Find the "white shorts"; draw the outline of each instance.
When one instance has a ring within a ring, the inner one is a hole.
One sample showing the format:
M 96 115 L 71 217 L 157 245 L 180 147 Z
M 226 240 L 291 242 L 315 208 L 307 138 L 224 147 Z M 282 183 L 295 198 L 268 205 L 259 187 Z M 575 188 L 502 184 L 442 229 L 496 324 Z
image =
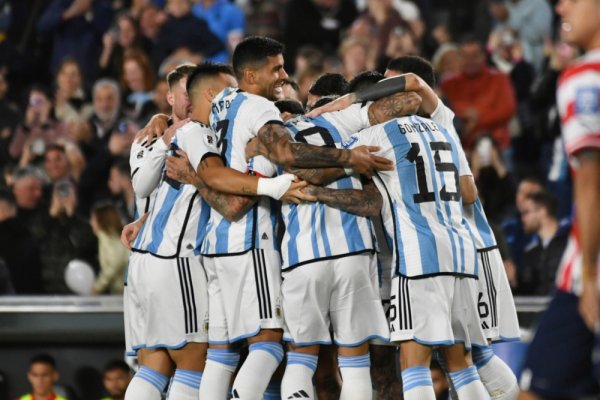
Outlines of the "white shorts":
M 392 282 L 392 291 L 390 313 L 390 322 L 391 340 L 395 342 L 413 340 L 419 343 L 430 346 L 445 346 L 463 342 L 466 348 L 470 349 L 472 345 L 485 346 L 487 341 L 483 332 L 477 311 L 477 279 L 443 275 L 418 279 L 409 279 L 403 276 L 395 276 Z
M 283 273 L 282 291 L 285 326 L 284 340 L 293 341 L 296 345 L 331 344 L 330 325 L 333 329 L 335 345 L 348 347 L 357 346 L 371 339 L 389 340 L 389 330 L 379 297 L 376 259 L 372 254 L 363 254 L 310 263 Z
M 155 349 L 159 348 L 178 349 L 190 342 L 208 342 L 208 302 L 206 276 L 199 257 L 187 258 L 161 259 L 149 254 L 133 253 L 130 257 L 128 271 L 127 284 L 124 297 L 124 310 L 127 353 L 131 355 L 143 348 Z
M 224 344 L 231 343 L 257 335 L 261 329 L 283 329 L 283 317 L 281 307 L 281 262 L 279 253 L 272 250 L 257 249 L 249 251 L 241 255 L 213 257 L 203 256 L 203 264 L 207 273 L 208 282 L 209 306 L 209 343 L 216 344 Z
M 520 332 L 519 323 L 513 298 L 499 250 L 496 248 L 488 250 L 478 250 L 479 260 L 479 281 L 478 310 L 482 325 L 487 338 L 496 341 L 514 341 L 520 339 Z

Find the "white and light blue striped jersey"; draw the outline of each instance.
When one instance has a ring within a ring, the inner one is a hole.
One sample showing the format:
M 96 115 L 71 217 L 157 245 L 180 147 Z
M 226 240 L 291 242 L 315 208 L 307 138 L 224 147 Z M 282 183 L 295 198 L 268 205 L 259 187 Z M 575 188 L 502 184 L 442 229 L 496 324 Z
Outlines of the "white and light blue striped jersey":
M 226 88 L 213 99 L 210 121 L 212 129 L 217 133 L 217 147 L 224 161 L 226 166 L 242 172 L 248 172 L 247 163 L 245 153 L 246 144 L 257 135 L 259 130 L 266 124 L 270 122 L 282 123 L 279 111 L 273 103 L 262 97 L 247 93 L 235 88 Z M 278 203 L 266 197 L 261 197 L 253 208 L 246 213 L 239 221 L 230 222 L 217 212 L 212 211 L 206 237 L 202 249 L 202 254 L 210 256 L 229 255 L 244 253 L 249 250 L 258 248 L 278 250 L 276 239 L 277 217 L 279 210 Z M 267 172 L 258 170 L 253 171 L 264 176 L 269 176 Z
M 152 152 L 157 143 L 156 139 L 149 144 L 142 142 L 139 143 L 135 142 L 131 145 L 129 162 L 131 172 L 132 184 L 135 195 L 135 210 L 134 219 L 136 220 L 142 215 L 148 211 L 153 203 L 156 196 L 156 189 L 158 186 L 164 162 L 164 157 L 158 152 Z M 159 153 L 159 157 L 155 156 Z
M 163 172 L 161 181 L 156 191 L 156 198 L 144 225 L 132 247 L 133 251 L 151 254 L 161 258 L 187 257 L 200 254 L 201 245 L 205 237 L 207 225 L 210 214 L 210 207 L 200 196 L 195 186 L 180 183 L 167 177 L 163 166 Z M 209 127 L 198 122 L 192 121 L 178 129 L 171 142 L 170 150 L 180 149 L 186 152 L 192 166 L 196 169 L 205 157 L 212 155 L 218 156 L 218 151 L 215 146 L 216 140 L 214 133 Z M 153 151 L 162 153 L 166 157 L 167 149 L 163 141 L 159 140 L 164 145 L 155 147 Z
M 375 251 L 376 247 L 371 219 L 337 209 L 318 202 L 298 205 L 287 203 L 282 204 L 282 215 L 286 228 L 281 246 L 284 270 L 290 268 L 317 261 Z M 298 117 L 284 123 L 295 141 L 308 143 L 313 145 L 334 147 L 349 139 L 356 132 L 369 126 L 366 110 L 362 113 L 354 106 L 349 110 L 333 113 L 327 113 L 315 118 Z M 328 185 L 327 188 L 340 189 L 363 189 L 359 175 L 342 178 Z M 349 118 L 344 118 L 345 113 Z
M 398 274 L 409 277 L 416 277 L 449 274 L 476 277 L 478 272 L 477 258 L 473 235 L 463 216 L 459 177 L 459 156 L 454 136 L 431 120 L 415 116 L 397 119 L 362 131 L 345 143 L 345 147 L 352 148 L 362 145 L 380 146 L 381 150 L 377 154 L 395 161 L 395 168 L 391 171 L 378 171 L 375 180 L 384 200 L 382 214 L 387 235 L 392 239 L 394 263 Z
M 466 221 L 469 225 L 473 234 L 475 241 L 475 245 L 478 250 L 483 250 L 497 247 L 495 236 L 488 222 L 484 212 L 483 207 L 479 199 L 478 198 L 474 204 L 465 204 L 463 207 L 464 216 Z

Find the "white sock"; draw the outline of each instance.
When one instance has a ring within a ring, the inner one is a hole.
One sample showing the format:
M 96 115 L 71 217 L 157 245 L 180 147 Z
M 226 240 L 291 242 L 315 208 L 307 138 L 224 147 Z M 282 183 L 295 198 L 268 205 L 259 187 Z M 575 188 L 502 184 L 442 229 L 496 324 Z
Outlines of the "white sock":
M 338 356 L 338 363 L 343 382 L 340 396 L 340 400 L 362 400 L 371 398 L 373 389 L 372 386 L 370 371 L 370 356 L 368 352 L 367 354 L 360 356 L 352 356 L 350 357 Z
M 262 400 L 264 393 L 273 374 L 283 359 L 283 348 L 281 344 L 276 342 L 259 342 L 249 345 L 249 353 L 244 363 L 238 373 L 233 385 L 232 394 L 232 398 L 246 400 Z
M 516 400 L 519 392 L 518 382 L 513 372 L 507 364 L 501 359 L 495 355 L 490 347 L 482 348 L 474 347 L 472 351 L 472 357 L 481 380 L 490 396 L 494 400 Z
M 404 400 L 436 400 L 435 393 L 433 387 L 430 369 L 422 366 L 417 366 L 408 368 L 402 371 L 402 377 Z
M 316 399 L 312 379 L 317 366 L 318 356 L 294 352 L 287 352 L 287 363 L 281 385 L 281 399 L 287 399 L 292 398 L 296 395 L 303 399 Z
M 166 376 L 145 366 L 141 366 L 131 381 L 126 391 L 125 396 L 125 400 L 160 400 L 162 393 L 168 382 L 169 378 Z
M 201 382 L 199 394 L 200 399 L 221 400 L 229 399 L 231 379 L 237 367 L 239 360 L 239 353 L 228 349 L 213 349 L 209 348 L 207 352 L 207 359 Z
M 167 398 L 169 400 L 198 400 L 199 396 L 199 390 L 202 378 L 202 373 L 198 371 L 193 371 L 180 369 L 176 369 L 175 373 L 173 377 Z
M 452 381 L 457 392 L 458 397 L 462 400 L 491 400 L 477 373 L 475 366 L 472 366 L 459 371 L 449 373 L 450 378 Z

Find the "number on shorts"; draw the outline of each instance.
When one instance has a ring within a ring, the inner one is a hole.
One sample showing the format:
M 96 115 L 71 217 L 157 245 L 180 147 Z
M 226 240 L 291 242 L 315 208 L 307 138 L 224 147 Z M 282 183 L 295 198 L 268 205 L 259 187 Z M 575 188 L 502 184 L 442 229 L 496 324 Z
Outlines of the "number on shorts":
M 487 318 L 489 315 L 489 307 L 487 303 L 483 300 L 483 293 L 479 291 L 478 305 L 478 309 L 480 318 Z

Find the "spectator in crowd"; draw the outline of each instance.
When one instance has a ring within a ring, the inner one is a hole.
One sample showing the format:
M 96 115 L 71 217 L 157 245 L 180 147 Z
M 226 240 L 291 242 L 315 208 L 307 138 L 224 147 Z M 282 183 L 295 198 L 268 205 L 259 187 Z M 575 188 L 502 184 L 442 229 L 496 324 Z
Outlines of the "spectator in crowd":
M 43 202 L 43 180 L 38 170 L 34 167 L 28 166 L 29 167 L 18 168 L 13 172 L 12 179 L 12 192 L 14 196 L 17 207 L 17 215 L 22 224 L 28 228 L 37 241 L 41 236 L 40 232 L 43 216 L 47 210 L 47 204 Z
M 65 179 L 66 181 L 73 180 L 75 183 L 78 179 L 79 175 L 74 176 L 67 154 L 66 150 L 64 145 L 56 144 L 52 144 L 48 146 L 44 155 L 44 169 L 50 181 L 50 184 L 54 184 Z
M 325 56 L 321 51 L 313 46 L 309 45 L 306 45 L 299 48 L 296 55 L 295 64 L 295 76 L 298 77 L 302 75 L 306 69 L 310 69 L 319 70 L 323 70 L 324 66 L 324 60 Z
M 123 222 L 128 223 L 135 219 L 135 196 L 132 184 L 130 167 L 128 159 L 123 158 L 117 159 L 110 169 L 110 176 L 108 182 L 108 186 L 113 196 L 117 197 L 117 206 Z
M 539 179 L 533 176 L 529 176 L 522 179 L 518 184 L 515 196 L 515 203 L 516 209 L 512 216 L 508 217 L 502 221 L 501 228 L 510 249 L 511 257 L 515 264 L 518 270 L 521 268 L 523 255 L 525 247 L 534 238 L 524 232 L 521 214 L 528 196 L 544 190 L 544 185 Z
M 445 43 L 438 47 L 432 58 L 432 64 L 440 82 L 446 80 L 450 77 L 459 73 L 461 68 L 461 60 L 458 47 L 452 43 Z
M 322 70 L 312 68 L 308 68 L 299 75 L 297 79 L 299 90 L 298 94 L 300 101 L 305 105 L 308 99 L 309 89 L 319 77 L 322 73 Z
M 110 195 L 107 185 L 99 185 L 98 182 L 108 182 L 110 170 L 114 155 L 111 150 L 118 154 L 126 150 L 130 137 L 121 133 L 119 127 L 127 129 L 123 113 L 120 106 L 120 90 L 118 84 L 112 79 L 103 78 L 96 82 L 93 89 L 93 99 L 94 113 L 88 122 L 90 130 L 88 137 L 80 141 L 79 145 L 87 161 L 78 184 L 80 209 L 86 215 L 92 204 L 103 199 L 108 199 Z
M 76 189 L 72 183 L 67 181 L 61 181 L 54 185 L 51 196 L 50 207 L 45 216 L 41 225 L 41 234 L 38 238 L 42 265 L 42 277 L 44 292 L 52 294 L 72 294 L 71 290 L 67 287 L 64 276 L 65 270 L 70 261 L 76 259 L 84 261 L 93 266 L 97 265 L 97 242 L 88 222 L 77 215 L 76 211 L 78 207 Z
M 31 393 L 22 396 L 18 400 L 52 399 L 57 400 L 68 400 L 64 397 L 59 395 L 54 392 L 54 386 L 58 381 L 60 377 L 54 358 L 46 354 L 40 354 L 33 357 L 30 361 L 27 377 L 32 389 Z
M 117 20 L 116 27 L 106 32 L 103 36 L 103 48 L 99 59 L 100 75 L 119 80 L 124 53 L 129 50 L 136 49 L 142 49 L 140 30 L 137 20 L 131 14 L 121 14 Z
M 440 83 L 444 94 L 448 99 L 452 108 L 462 123 L 462 127 L 459 131 L 461 135 L 461 140 L 466 151 L 472 150 L 478 138 L 489 133 L 496 142 L 503 153 L 510 148 L 510 138 L 508 125 L 515 112 L 515 102 L 514 91 L 508 77 L 504 74 L 492 69 L 486 65 L 486 57 L 482 44 L 471 37 L 463 40 L 460 46 L 460 52 L 462 60 L 462 68 L 459 74 Z
M 544 59 L 544 46 L 545 40 L 549 39 L 551 35 L 552 23 L 552 10 L 548 0 L 506 0 L 502 3 L 500 2 L 491 8 L 494 16 L 500 23 L 497 29 L 503 30 L 508 29 L 513 31 L 518 35 L 523 47 L 523 53 L 524 59 L 533 65 L 537 72 L 541 70 Z
M 284 58 L 286 62 L 285 68 L 288 73 L 294 73 L 294 62 L 297 50 L 304 45 L 312 45 L 326 53 L 335 51 L 340 43 L 341 32 L 352 24 L 358 13 L 353 0 L 290 0 L 287 5 L 285 13 L 284 42 L 286 46 L 286 53 Z
M 479 192 L 479 196 L 483 202 L 485 213 L 489 220 L 496 222 L 501 221 L 510 210 L 512 203 L 514 189 L 511 177 L 502 157 L 500 148 L 496 144 L 493 139 L 487 136 L 483 136 L 477 141 L 475 149 L 471 153 L 470 161 L 471 167 Z
M 233 50 L 244 37 L 245 27 L 245 17 L 243 12 L 237 4 L 225 0 L 196 0 L 194 5 L 192 11 L 195 16 L 204 20 L 213 34 L 219 38 L 224 45 L 228 53 L 232 54 Z
M 112 8 L 109 0 L 53 0 L 42 15 L 37 24 L 37 30 L 43 34 L 51 34 L 53 38 L 53 50 L 51 64 L 51 74 L 56 74 L 62 61 L 68 57 L 74 58 L 81 66 L 84 75 L 90 84 L 96 78 L 98 70 L 98 61 L 101 50 L 101 41 L 103 35 L 110 25 L 112 16 Z
M 313 108 L 316 101 L 323 96 L 340 96 L 346 94 L 348 91 L 348 82 L 341 74 L 333 73 L 327 73 L 320 76 L 309 89 L 306 107 L 309 109 Z
M 152 54 L 152 61 L 155 67 L 158 67 L 165 58 L 179 48 L 186 48 L 192 52 L 200 54 L 205 60 L 210 61 L 227 62 L 228 55 L 224 44 L 213 34 L 204 20 L 200 19 L 193 15 L 191 0 L 168 0 L 166 9 L 168 13 L 168 17 L 165 23 L 160 28 Z
M 103 372 L 103 385 L 108 396 L 101 399 L 102 400 L 124 400 L 126 390 L 132 378 L 130 369 L 127 363 L 122 360 L 113 360 L 106 365 Z
M 129 253 L 128 249 L 123 246 L 120 241 L 120 236 L 123 226 L 118 209 L 111 203 L 97 205 L 91 212 L 90 224 L 95 235 L 98 241 L 98 256 L 100 272 L 93 286 L 93 294 L 101 294 L 106 292 L 112 294 L 122 294 L 123 292 L 125 277 L 125 271 L 127 266 Z
M 8 162 L 10 158 L 8 151 L 9 145 L 10 142 L 20 121 L 19 112 L 17 107 L 8 101 L 7 94 L 9 87 L 7 79 L 7 71 L 5 67 L 0 66 L 0 169 L 4 167 Z
M 382 69 L 385 65 L 386 61 L 400 57 L 410 55 L 418 54 L 417 44 L 411 31 L 405 28 L 399 26 L 390 31 L 389 37 L 385 51 L 384 57 L 379 57 L 378 69 Z
M 37 294 L 42 293 L 41 276 L 41 269 L 38 246 L 31 234 L 23 224 L 17 217 L 17 206 L 14 197 L 10 191 L 6 189 L 0 189 L 0 259 L 2 259 L 9 273 L 14 291 L 18 294 Z
M 555 289 L 555 276 L 568 240 L 569 226 L 560 226 L 557 216 L 558 210 L 558 203 L 556 198 L 548 192 L 542 191 L 527 196 L 521 213 L 524 231 L 528 234 L 536 234 L 534 240 L 527 247 L 523 256 L 523 262 L 518 274 L 518 280 L 517 293 L 524 295 L 537 295 L 544 296 L 551 295 Z
M 347 79 L 352 79 L 357 74 L 363 71 L 374 68 L 374 62 L 369 63 L 368 56 L 369 58 L 369 43 L 361 38 L 351 37 L 344 40 L 340 46 L 339 50 L 339 54 L 342 64 L 342 74 Z
M 83 77 L 80 65 L 74 58 L 65 58 L 60 65 L 56 77 L 56 83 L 54 113 L 55 117 L 60 121 L 67 123 L 79 122 L 87 120 L 91 115 L 92 111 L 92 107 L 89 103 L 83 88 Z
M 167 19 L 167 14 L 160 8 L 152 4 L 147 4 L 142 7 L 139 16 L 140 31 L 142 39 L 142 44 L 147 54 L 151 53 L 154 45 L 155 45 L 161 28 Z
M 68 138 L 68 132 L 66 126 L 55 119 L 53 113 L 53 103 L 51 97 L 45 89 L 40 86 L 33 86 L 29 92 L 28 97 L 28 104 L 25 113 L 24 121 L 20 124 L 12 140 L 9 148 L 9 152 L 13 160 L 19 161 L 20 166 L 25 166 L 34 161 L 41 159 L 45 151 L 46 146 L 60 139 L 64 139 Z
M 156 110 L 152 101 L 152 92 L 155 82 L 155 75 L 149 60 L 144 53 L 138 50 L 132 50 L 124 54 L 122 69 L 122 77 L 121 81 L 124 92 L 123 103 L 126 116 L 139 127 L 144 126 Z

